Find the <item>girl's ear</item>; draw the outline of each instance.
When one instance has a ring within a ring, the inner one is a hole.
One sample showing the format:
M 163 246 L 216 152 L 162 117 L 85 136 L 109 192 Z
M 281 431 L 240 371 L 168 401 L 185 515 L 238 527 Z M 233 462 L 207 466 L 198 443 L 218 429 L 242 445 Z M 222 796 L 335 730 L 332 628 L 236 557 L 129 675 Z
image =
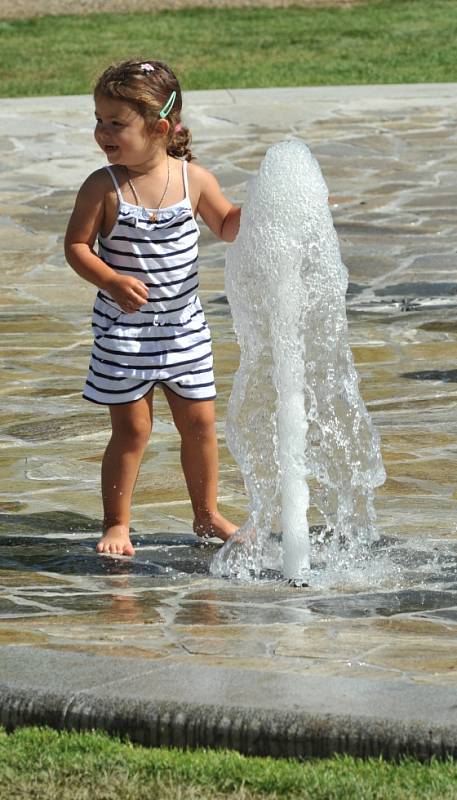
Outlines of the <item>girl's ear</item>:
M 170 127 L 169 121 L 166 119 L 159 119 L 156 124 L 155 126 L 155 130 L 159 135 L 163 136 L 167 135 Z

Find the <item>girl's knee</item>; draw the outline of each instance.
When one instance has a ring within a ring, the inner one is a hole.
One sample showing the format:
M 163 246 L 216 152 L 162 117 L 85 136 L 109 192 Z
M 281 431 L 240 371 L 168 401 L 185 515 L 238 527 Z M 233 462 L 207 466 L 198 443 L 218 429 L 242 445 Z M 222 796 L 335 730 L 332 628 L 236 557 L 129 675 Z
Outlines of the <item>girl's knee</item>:
M 151 397 L 146 396 L 139 400 L 128 404 L 110 407 L 111 420 L 112 426 L 112 437 L 130 449 L 137 449 L 144 448 L 148 441 L 152 430 L 152 406 Z
M 166 396 L 173 416 L 174 422 L 178 431 L 182 437 L 204 437 L 213 436 L 215 429 L 215 405 L 213 400 L 202 400 L 202 401 L 186 399 L 176 396 L 170 391 L 166 391 Z
M 136 449 L 143 448 L 147 443 L 151 434 L 152 426 L 151 420 L 144 417 L 139 416 L 137 417 L 129 417 L 123 420 L 113 421 L 112 430 L 113 437 L 124 440 L 132 449 Z
M 203 413 L 198 412 L 190 414 L 185 420 L 182 420 L 178 429 L 182 437 L 190 437 L 194 439 L 205 439 L 213 437 L 215 434 L 215 414 L 207 411 Z

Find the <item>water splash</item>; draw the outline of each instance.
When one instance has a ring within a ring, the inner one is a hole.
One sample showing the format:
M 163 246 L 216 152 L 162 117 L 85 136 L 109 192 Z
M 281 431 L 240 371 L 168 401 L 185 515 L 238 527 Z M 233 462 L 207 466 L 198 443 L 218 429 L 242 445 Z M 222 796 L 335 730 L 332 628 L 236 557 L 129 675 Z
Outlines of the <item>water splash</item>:
M 226 262 L 226 289 L 240 350 L 240 362 L 227 409 L 226 441 L 240 468 L 250 500 L 250 516 L 237 537 L 224 545 L 213 561 L 212 574 L 249 579 L 273 571 L 286 578 L 306 580 L 312 565 L 307 516 L 309 503 L 320 515 L 327 557 L 334 560 L 343 547 L 346 562 L 376 539 L 373 489 L 385 480 L 378 437 L 359 392 L 357 376 L 348 340 L 345 301 L 348 280 L 328 204 L 328 191 L 318 164 L 303 141 L 293 139 L 270 147 L 257 175 L 249 185 L 238 238 L 228 250 Z

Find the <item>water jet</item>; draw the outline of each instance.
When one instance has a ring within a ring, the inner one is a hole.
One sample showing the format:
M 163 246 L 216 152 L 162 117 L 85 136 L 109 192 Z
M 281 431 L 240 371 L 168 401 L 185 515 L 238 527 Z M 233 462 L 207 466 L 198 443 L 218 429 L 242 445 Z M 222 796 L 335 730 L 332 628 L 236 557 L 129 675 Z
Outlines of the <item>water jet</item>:
M 250 502 L 249 518 L 235 538 L 224 545 L 212 562 L 212 574 L 248 579 L 261 577 L 267 569 L 298 584 L 307 583 L 312 565 L 308 518 L 310 505 L 317 511 L 326 531 L 332 531 L 329 551 L 334 559 L 342 542 L 351 551 L 376 540 L 373 489 L 385 481 L 379 440 L 361 396 L 349 342 L 345 302 L 348 279 L 328 203 L 328 190 L 318 163 L 302 140 L 292 139 L 270 146 L 257 174 L 249 184 L 238 237 L 227 250 L 225 284 L 240 352 L 240 364 L 235 376 L 227 412 L 226 441 L 241 471 Z

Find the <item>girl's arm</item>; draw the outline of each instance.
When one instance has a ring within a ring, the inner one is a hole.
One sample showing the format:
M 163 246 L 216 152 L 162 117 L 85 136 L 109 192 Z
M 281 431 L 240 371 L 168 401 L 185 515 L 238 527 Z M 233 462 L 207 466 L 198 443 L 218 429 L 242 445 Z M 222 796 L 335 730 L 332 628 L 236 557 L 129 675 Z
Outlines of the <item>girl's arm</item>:
M 91 175 L 85 182 L 78 193 L 73 211 L 68 224 L 65 239 L 65 255 L 69 264 L 82 278 L 107 291 L 126 313 L 138 310 L 148 299 L 148 289 L 142 282 L 135 278 L 120 275 L 103 261 L 94 251 L 93 247 L 98 234 L 102 227 L 105 214 L 105 196 L 110 187 L 103 172 L 99 170 Z
M 223 241 L 232 242 L 237 236 L 239 229 L 241 209 L 230 202 L 223 194 L 216 178 L 209 171 L 191 163 L 189 170 L 192 182 L 197 186 L 198 194 L 197 211 L 214 234 Z

